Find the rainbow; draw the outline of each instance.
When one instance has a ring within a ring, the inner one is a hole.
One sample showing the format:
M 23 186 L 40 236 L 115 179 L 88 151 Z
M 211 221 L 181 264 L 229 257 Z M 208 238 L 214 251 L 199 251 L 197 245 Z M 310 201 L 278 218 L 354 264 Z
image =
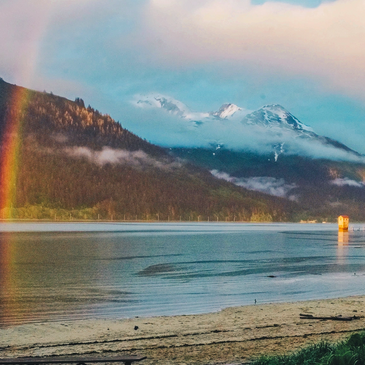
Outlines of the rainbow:
M 0 105 L 1 109 L 0 122 L 0 218 L 13 219 L 11 208 L 16 206 L 17 192 L 17 181 L 21 160 L 21 150 L 23 139 L 23 129 L 25 117 L 32 91 L 12 85 L 0 80 Z M 14 1 L 0 6 L 2 12 L 15 10 L 19 13 L 27 14 L 26 21 L 22 24 L 25 37 L 17 57 L 13 59 L 12 70 L 15 70 L 7 77 L 24 85 L 31 87 L 36 84 L 45 82 L 36 70 L 42 57 L 41 51 L 42 41 L 48 34 L 48 26 L 52 20 L 59 12 L 60 3 L 48 1 L 43 1 L 39 6 L 34 4 L 30 5 L 35 15 L 24 13 Z M 30 304 L 19 300 L 15 292 L 20 288 L 19 281 L 22 275 L 16 273 L 17 254 L 21 251 L 22 247 L 18 244 L 14 234 L 1 232 L 0 236 L 0 289 L 6 302 L 0 303 L 0 322 L 19 312 L 26 314 Z
M 16 193 L 17 179 L 21 158 L 21 146 L 23 139 L 23 126 L 30 98 L 32 92 L 24 88 L 8 84 L 4 82 L 0 81 L 4 85 L 0 85 L 0 91 L 6 99 L 1 102 L 5 107 L 2 123 L 0 166 L 0 218 L 10 219 L 13 218 L 11 208 L 16 206 Z M 1 313 L 0 314 L 0 321 L 4 323 L 10 319 L 14 313 L 19 313 L 20 318 L 28 312 L 23 308 L 24 304 L 17 300 L 10 299 L 16 297 L 15 293 L 18 289 L 14 266 L 19 249 L 13 233 L 8 233 L 2 232 L 0 243 L 0 287 L 1 291 L 0 302 Z
M 17 177 L 20 160 L 20 149 L 22 138 L 23 125 L 25 114 L 29 101 L 30 91 L 22 87 L 12 86 L 9 85 L 10 93 L 10 99 L 8 99 L 9 104 L 6 111 L 1 143 L 0 176 L 0 217 L 9 219 L 12 218 L 11 209 L 16 204 L 16 193 Z
M 20 163 L 19 158 L 20 146 L 22 139 L 22 126 L 24 115 L 28 102 L 30 91 L 24 88 L 6 84 L 7 91 L 4 95 L 6 96 L 8 104 L 6 115 L 5 125 L 3 125 L 0 143 L 1 150 L 0 161 L 0 218 L 11 218 L 11 208 L 14 204 L 16 200 L 16 188 L 18 168 Z M 59 11 L 60 3 L 48 1 L 43 1 L 39 6 L 34 19 L 31 15 L 28 20 L 24 24 L 24 33 L 27 41 L 23 43 L 17 59 L 14 59 L 14 64 L 13 66 L 14 72 L 11 78 L 19 80 L 22 85 L 27 85 L 31 86 L 37 74 L 37 68 L 41 54 L 42 41 L 47 35 L 48 27 L 54 17 Z M 5 5 L 4 11 L 18 8 L 18 5 L 10 3 Z M 0 93 L 0 99 L 4 96 Z M 9 94 L 10 90 L 10 99 L 8 98 Z
M 15 253 L 16 247 L 13 243 L 13 238 L 12 233 L 2 233 L 1 237 L 0 248 L 0 289 L 1 287 L 0 306 L 1 309 L 0 314 L 0 321 L 3 323 L 7 321 L 13 314 L 16 310 L 13 308 L 14 306 L 9 299 L 9 298 L 13 297 L 13 293 L 16 288 L 14 281 L 13 267 L 15 259 Z M 19 303 L 15 303 L 16 308 Z

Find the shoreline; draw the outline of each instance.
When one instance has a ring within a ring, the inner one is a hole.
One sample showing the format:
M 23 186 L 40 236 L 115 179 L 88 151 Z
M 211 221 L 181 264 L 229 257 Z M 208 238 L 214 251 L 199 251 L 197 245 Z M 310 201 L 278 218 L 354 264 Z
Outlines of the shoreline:
M 21 221 L 6 221 L 0 219 L 0 233 L 25 233 L 40 232 L 55 233 L 60 232 L 64 233 L 89 232 L 104 232 L 102 231 L 124 233 L 152 231 L 153 232 L 162 230 L 168 232 L 173 232 L 182 227 L 185 229 L 190 228 L 188 231 L 210 233 L 229 228 L 235 231 L 245 231 L 254 229 L 272 231 L 289 230 L 312 231 L 322 231 L 338 233 L 337 223 L 310 223 L 304 224 L 296 222 L 237 222 L 232 221 L 225 222 L 221 221 L 217 222 L 199 221 L 136 221 L 44 221 L 40 220 L 36 221 L 31 221 L 27 220 Z M 356 227 L 362 223 L 354 223 L 351 227 Z
M 116 356 L 122 354 L 138 354 L 148 356 L 142 364 L 177 364 L 240 363 L 249 361 L 262 355 L 283 354 L 292 352 L 308 345 L 322 341 L 336 342 L 348 337 L 351 333 L 365 330 L 365 295 L 333 299 L 327 299 L 296 302 L 260 304 L 227 308 L 220 311 L 206 314 L 132 318 L 116 320 L 103 319 L 60 322 L 48 322 L 19 325 L 0 329 L 0 357 L 64 356 L 69 355 Z M 349 321 L 306 319 L 300 319 L 300 313 L 322 317 L 335 316 L 351 317 L 355 316 L 360 318 Z

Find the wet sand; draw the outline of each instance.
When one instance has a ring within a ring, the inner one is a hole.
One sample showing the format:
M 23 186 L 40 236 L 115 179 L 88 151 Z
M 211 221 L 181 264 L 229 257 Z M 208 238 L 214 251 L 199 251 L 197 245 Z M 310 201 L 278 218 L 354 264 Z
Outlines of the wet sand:
M 89 320 L 66 322 L 29 324 L 0 329 L 0 357 L 22 357 L 66 355 L 109 356 L 117 356 L 123 354 L 138 354 L 148 356 L 141 365 L 158 364 L 237 364 L 249 362 L 261 355 L 282 354 L 293 352 L 307 345 L 325 340 L 335 342 L 344 339 L 354 332 L 365 330 L 365 295 L 344 298 L 277 304 L 267 304 L 228 308 L 215 313 L 180 316 L 124 319 L 118 320 Z M 343 321 L 308 319 L 300 319 L 299 313 L 311 314 L 315 316 L 332 316 L 341 315 L 345 317 L 357 316 L 361 318 L 350 321 Z

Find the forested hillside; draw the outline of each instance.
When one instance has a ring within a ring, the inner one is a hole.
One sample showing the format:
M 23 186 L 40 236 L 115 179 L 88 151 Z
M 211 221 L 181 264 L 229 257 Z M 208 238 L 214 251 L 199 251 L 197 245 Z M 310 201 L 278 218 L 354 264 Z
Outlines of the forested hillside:
M 7 123 L 11 123 L 16 116 L 21 113 L 23 137 L 33 136 L 42 146 L 53 146 L 55 142 L 60 142 L 64 145 L 70 145 L 85 146 L 96 149 L 106 146 L 134 151 L 141 150 L 155 156 L 166 155 L 163 149 L 151 144 L 122 128 L 121 124 L 116 122 L 108 115 L 104 115 L 90 107 L 86 108 L 82 99 L 78 98 L 73 102 L 64 98 L 43 92 L 43 93 L 25 89 L 0 80 L 0 131 L 3 136 Z M 20 103 L 19 98 L 23 99 Z
M 365 174 L 365 163 L 356 162 L 316 159 L 302 156 L 290 155 L 280 155 L 276 160 L 274 154 L 260 154 L 243 151 L 231 151 L 224 148 L 217 149 L 187 148 L 177 148 L 170 151 L 174 156 L 182 158 L 202 168 L 212 171 L 219 171 L 221 176 L 229 176 L 230 180 L 239 183 L 268 191 L 275 189 L 288 199 L 294 200 L 297 204 L 295 208 L 296 213 L 293 217 L 305 220 L 334 221 L 339 214 L 348 214 L 353 220 L 365 221 L 365 186 L 364 182 Z
M 124 129 L 120 123 L 90 107 L 85 107 L 83 100 L 78 98 L 74 102 L 51 94 L 27 90 L 0 80 L 0 113 L 1 155 L 3 159 L 10 154 L 9 133 L 18 140 L 17 161 L 12 168 L 16 176 L 14 183 L 14 196 L 9 204 L 5 204 L 7 171 L 2 163 L 0 194 L 3 200 L 0 213 L 3 218 L 91 219 L 208 220 L 281 221 L 297 219 L 298 207 L 295 202 L 244 189 L 214 177 L 206 170 L 186 163 L 171 156 L 162 148 L 151 144 Z M 19 127 L 15 130 L 8 127 L 17 123 Z

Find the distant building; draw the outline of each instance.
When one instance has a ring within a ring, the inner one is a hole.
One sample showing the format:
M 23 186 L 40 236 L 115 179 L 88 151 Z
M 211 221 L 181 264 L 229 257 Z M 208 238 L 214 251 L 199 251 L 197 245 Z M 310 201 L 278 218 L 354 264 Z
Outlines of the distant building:
M 349 223 L 349 216 L 345 215 L 340 215 L 338 218 L 338 223 L 339 231 L 348 231 Z

